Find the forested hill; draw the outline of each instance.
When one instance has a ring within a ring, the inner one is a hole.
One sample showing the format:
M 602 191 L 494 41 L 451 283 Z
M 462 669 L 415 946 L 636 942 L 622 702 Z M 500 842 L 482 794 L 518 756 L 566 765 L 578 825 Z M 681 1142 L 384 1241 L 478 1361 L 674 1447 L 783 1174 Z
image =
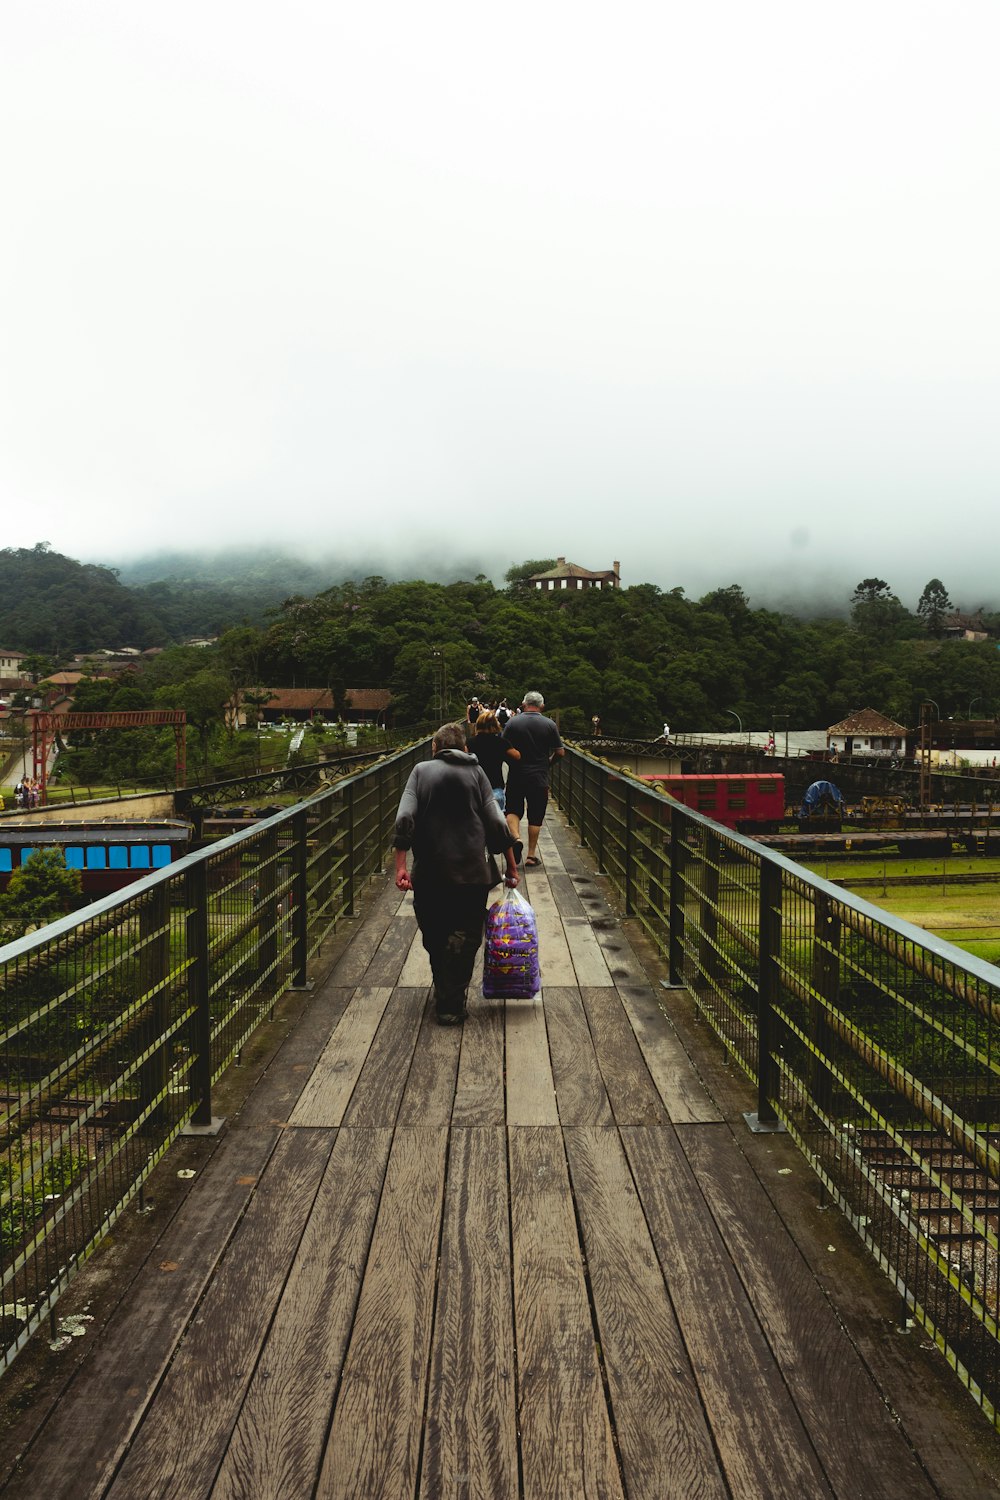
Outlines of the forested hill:
M 95 648 L 163 646 L 196 635 L 215 635 L 237 623 L 263 624 L 268 612 L 290 595 L 305 590 L 314 592 L 330 584 L 329 576 L 307 564 L 242 556 L 204 561 L 175 555 L 135 566 L 124 579 L 117 568 L 75 561 L 40 543 L 36 547 L 0 550 L 0 648 L 40 652 L 57 659 Z
M 29 653 L 42 652 L 56 658 L 103 646 L 135 645 L 141 647 L 164 643 L 170 636 L 162 621 L 138 593 L 122 586 L 114 570 L 94 564 L 84 564 L 51 550 L 44 542 L 32 548 L 0 549 L 0 647 Z
M 308 683 L 333 687 L 380 685 L 393 689 L 399 723 L 426 718 L 431 713 L 442 668 L 447 672 L 449 712 L 474 692 L 482 698 L 505 695 L 515 702 L 526 689 L 539 688 L 562 711 L 568 732 L 582 732 L 596 712 L 606 729 L 658 735 L 663 721 L 691 730 L 757 725 L 825 726 L 868 704 L 907 725 L 916 722 L 922 700 L 933 697 L 944 715 L 964 716 L 971 699 L 985 718 L 1000 706 L 1000 657 L 994 639 L 977 643 L 943 639 L 943 610 L 948 597 L 939 580 L 911 614 L 881 579 L 863 579 L 841 618 L 804 621 L 752 606 L 738 584 L 715 590 L 696 602 L 646 583 L 619 590 L 542 595 L 517 584 L 513 568 L 511 588 L 498 590 L 486 579 L 444 585 L 416 582 L 389 584 L 379 577 L 340 586 L 314 598 L 287 600 L 273 624 L 251 643 L 256 676 L 273 685 Z
M 911 612 L 880 578 L 862 579 L 840 617 L 804 620 L 753 605 L 736 583 L 694 601 L 651 584 L 543 596 L 525 584 L 534 562 L 510 568 L 505 589 L 481 575 L 469 582 L 389 581 L 376 575 L 276 598 L 292 579 L 263 569 L 255 583 L 232 574 L 222 586 L 198 575 L 125 586 L 114 569 L 74 561 L 40 546 L 0 552 L 0 647 L 39 654 L 41 672 L 93 647 L 171 645 L 197 634 L 221 635 L 218 648 L 166 653 L 158 658 L 157 673 L 131 676 L 127 689 L 139 707 L 167 686 L 178 703 L 188 707 L 181 684 L 193 675 L 223 702 L 234 687 L 329 687 L 341 703 L 348 688 L 391 688 L 397 724 L 419 723 L 440 710 L 444 686 L 448 713 L 457 713 L 469 696 L 517 698 L 533 687 L 562 711 L 568 732 L 580 733 L 597 713 L 606 729 L 655 735 L 667 719 L 677 730 L 773 726 L 817 727 L 836 722 L 852 710 L 870 705 L 907 726 L 917 721 L 920 702 L 930 698 L 946 718 L 1000 714 L 1000 616 L 980 617 L 987 640 L 948 640 L 951 603 L 943 582 L 932 578 Z

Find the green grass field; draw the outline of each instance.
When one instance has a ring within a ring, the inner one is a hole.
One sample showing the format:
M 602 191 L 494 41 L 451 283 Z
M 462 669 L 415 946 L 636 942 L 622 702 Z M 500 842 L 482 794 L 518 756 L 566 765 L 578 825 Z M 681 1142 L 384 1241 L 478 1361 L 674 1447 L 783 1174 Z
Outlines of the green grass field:
M 862 860 L 822 860 L 805 865 L 821 877 L 841 880 L 858 895 L 895 916 L 904 919 L 990 963 L 1000 964 L 1000 861 L 960 857 L 945 859 L 882 860 L 869 857 Z M 940 877 L 940 883 L 907 886 L 850 886 L 850 878 L 878 878 L 884 874 L 891 876 L 914 875 Z M 995 874 L 996 881 L 980 885 L 949 883 L 949 876 L 962 873 Z

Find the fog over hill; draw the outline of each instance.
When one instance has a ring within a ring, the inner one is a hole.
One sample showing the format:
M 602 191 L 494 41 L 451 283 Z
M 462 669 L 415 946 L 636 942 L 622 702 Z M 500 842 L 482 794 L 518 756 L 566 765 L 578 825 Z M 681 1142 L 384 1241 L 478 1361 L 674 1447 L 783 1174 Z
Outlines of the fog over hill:
M 504 573 L 522 557 L 434 552 L 416 549 L 406 555 L 391 545 L 365 553 L 316 552 L 308 557 L 289 550 L 254 547 L 209 551 L 159 551 L 116 563 L 122 582 L 134 587 L 160 582 L 209 584 L 276 603 L 294 594 L 312 595 L 341 582 L 377 575 L 392 581 L 415 579 L 443 583 L 485 576 L 498 587 L 504 587 Z M 835 568 L 804 563 L 800 568 L 769 568 L 753 558 L 732 574 L 724 574 L 709 557 L 679 560 L 676 574 L 666 573 L 640 558 L 620 558 L 623 588 L 650 582 L 666 592 L 679 587 L 689 599 L 697 599 L 715 589 L 738 584 L 756 608 L 767 608 L 802 618 L 843 617 L 849 612 L 852 594 L 863 577 L 882 576 L 907 609 L 914 610 L 925 584 L 938 574 L 932 548 L 924 563 L 879 567 L 862 553 L 855 572 L 841 563 Z M 992 574 L 975 584 L 944 576 L 943 581 L 955 607 L 969 611 L 1000 608 L 1000 588 Z M 596 557 L 586 545 L 576 547 L 570 537 L 562 553 L 572 561 L 595 570 L 610 566 L 612 558 Z

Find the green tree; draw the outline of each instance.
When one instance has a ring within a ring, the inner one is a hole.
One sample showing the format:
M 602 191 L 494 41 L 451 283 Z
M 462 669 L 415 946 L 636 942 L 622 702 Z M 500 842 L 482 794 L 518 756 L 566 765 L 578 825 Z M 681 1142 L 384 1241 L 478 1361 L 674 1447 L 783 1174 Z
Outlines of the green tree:
M 504 575 L 505 581 L 509 587 L 509 591 L 513 593 L 530 591 L 530 585 L 529 580 L 532 575 L 548 571 L 556 566 L 556 558 L 547 559 L 529 559 L 511 566 Z
M 33 851 L 25 862 L 12 873 L 2 900 L 2 914 L 6 917 L 47 922 L 81 904 L 82 883 L 79 871 L 68 869 L 61 849 L 49 847 Z
M 917 605 L 917 613 L 924 621 L 928 633 L 936 638 L 940 638 L 946 613 L 953 608 L 946 589 L 940 579 L 933 578 L 925 585 Z

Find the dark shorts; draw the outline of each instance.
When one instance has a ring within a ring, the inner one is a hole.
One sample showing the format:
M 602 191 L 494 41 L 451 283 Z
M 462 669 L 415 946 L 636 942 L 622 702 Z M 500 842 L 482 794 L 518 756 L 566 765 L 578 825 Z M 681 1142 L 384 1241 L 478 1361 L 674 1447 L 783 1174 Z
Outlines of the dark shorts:
M 519 818 L 523 816 L 526 806 L 529 825 L 540 826 L 544 819 L 549 793 L 548 786 L 538 781 L 522 779 L 509 773 L 506 790 L 506 812 Z

